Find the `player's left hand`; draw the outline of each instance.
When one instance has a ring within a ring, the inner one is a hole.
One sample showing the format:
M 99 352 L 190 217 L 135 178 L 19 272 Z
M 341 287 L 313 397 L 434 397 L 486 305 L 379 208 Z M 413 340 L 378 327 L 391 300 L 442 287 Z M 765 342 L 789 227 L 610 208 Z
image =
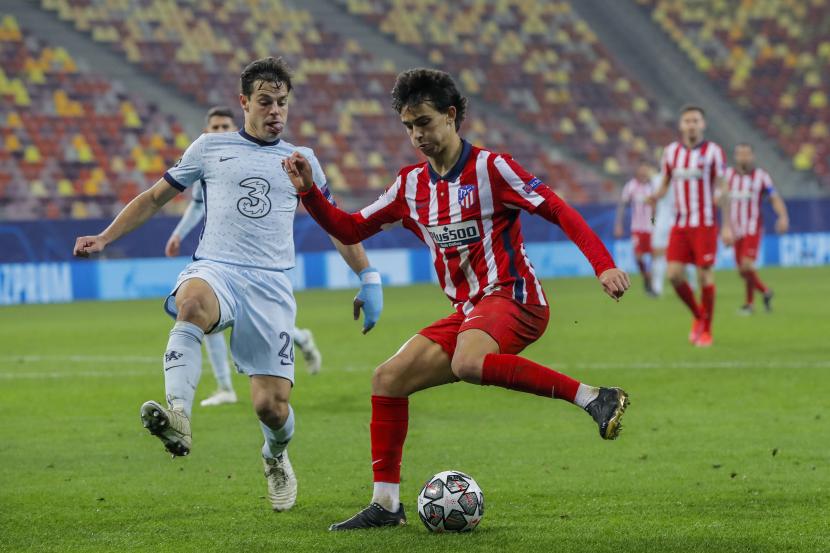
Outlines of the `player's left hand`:
M 362 332 L 364 334 L 368 333 L 375 325 L 379 318 L 383 308 L 383 297 L 380 273 L 372 267 L 368 267 L 359 273 L 361 281 L 361 287 L 357 295 L 354 300 L 353 307 L 354 320 L 358 320 L 361 308 L 364 313 L 364 322 Z
M 630 280 L 627 274 L 623 271 L 617 268 L 613 268 L 605 271 L 599 275 L 599 279 L 603 287 L 604 292 L 615 301 L 619 300 L 630 286 Z
M 775 229 L 777 233 L 782 234 L 788 232 L 789 226 L 789 222 L 788 218 L 783 217 L 779 217 L 776 221 L 775 225 Z
M 721 237 L 722 241 L 726 246 L 730 246 L 734 244 L 734 236 L 731 227 L 727 225 L 724 225 L 721 231 Z

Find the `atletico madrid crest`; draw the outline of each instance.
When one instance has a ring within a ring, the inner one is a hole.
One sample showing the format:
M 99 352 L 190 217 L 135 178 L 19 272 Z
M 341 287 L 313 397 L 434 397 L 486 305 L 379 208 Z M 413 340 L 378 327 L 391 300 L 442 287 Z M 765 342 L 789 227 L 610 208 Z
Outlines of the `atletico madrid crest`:
M 461 185 L 458 190 L 458 201 L 459 205 L 463 208 L 469 209 L 474 204 L 475 200 L 475 185 Z

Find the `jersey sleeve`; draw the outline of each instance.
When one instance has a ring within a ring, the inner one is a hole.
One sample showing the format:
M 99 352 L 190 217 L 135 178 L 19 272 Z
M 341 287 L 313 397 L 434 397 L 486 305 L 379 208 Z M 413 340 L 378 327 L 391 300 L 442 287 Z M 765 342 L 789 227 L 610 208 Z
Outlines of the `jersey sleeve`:
M 632 182 L 628 181 L 623 187 L 621 194 L 621 198 L 624 203 L 630 202 L 632 198 Z
M 335 200 L 327 184 L 327 178 L 319 161 L 312 149 L 304 148 L 301 151 L 308 159 L 311 166 L 314 183 L 321 191 L 326 199 L 333 205 L 337 205 Z
M 325 196 L 321 187 L 314 187 L 308 192 L 300 196 L 308 212 L 326 232 L 346 245 L 355 244 L 383 230 L 386 226 L 395 224 L 403 218 L 405 211 L 405 203 L 402 197 L 402 179 L 400 175 L 393 185 L 386 190 L 376 201 L 358 212 L 349 214 L 332 204 Z
M 176 165 L 165 172 L 163 177 L 170 185 L 179 190 L 183 191 L 191 186 L 202 178 L 204 173 L 203 157 L 204 145 L 206 135 L 204 133 L 192 143 L 186 150 Z
M 665 180 L 667 176 L 670 180 L 672 176 L 672 166 L 671 161 L 669 158 L 669 147 L 664 148 L 660 164 L 661 168 L 661 181 Z
M 602 241 L 584 220 L 578 212 L 567 204 L 539 179 L 526 171 L 514 160 L 508 156 L 497 156 L 493 162 L 497 177 L 493 183 L 494 195 L 506 207 L 519 207 L 544 218 L 560 227 L 566 235 L 581 251 L 592 266 L 597 276 L 609 269 L 615 268 L 615 262 Z
M 722 178 L 725 176 L 726 168 L 726 158 L 723 149 L 718 145 L 715 146 L 712 156 L 712 178 Z

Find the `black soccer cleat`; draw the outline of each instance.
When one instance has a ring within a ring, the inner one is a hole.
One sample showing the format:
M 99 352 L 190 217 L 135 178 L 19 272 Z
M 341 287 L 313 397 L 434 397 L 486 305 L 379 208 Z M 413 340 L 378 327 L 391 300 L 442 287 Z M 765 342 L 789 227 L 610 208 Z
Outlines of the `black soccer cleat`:
M 392 513 L 377 503 L 371 503 L 371 504 L 349 519 L 336 524 L 332 524 L 329 528 L 330 531 L 337 531 L 402 526 L 406 524 L 406 519 L 403 504 L 399 503 L 399 508 L 396 513 Z
M 600 388 L 598 397 L 588 404 L 585 409 L 598 424 L 600 436 L 604 439 L 608 440 L 612 440 L 617 438 L 621 430 L 621 419 L 629 403 L 629 398 L 627 393 L 619 388 Z
M 771 302 L 774 296 L 773 290 L 769 290 L 763 294 L 763 301 L 765 309 L 768 313 L 772 311 L 772 307 Z

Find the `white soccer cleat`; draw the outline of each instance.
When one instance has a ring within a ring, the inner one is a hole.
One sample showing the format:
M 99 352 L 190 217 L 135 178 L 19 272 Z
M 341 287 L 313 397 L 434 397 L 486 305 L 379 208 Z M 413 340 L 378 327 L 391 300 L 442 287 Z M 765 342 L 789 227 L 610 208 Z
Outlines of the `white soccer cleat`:
M 226 404 L 233 404 L 238 402 L 235 390 L 226 390 L 220 389 L 210 396 L 200 402 L 200 406 L 216 406 Z
M 303 330 L 304 333 L 305 331 L 307 338 L 303 345 L 297 344 L 300 349 L 305 361 L 308 373 L 313 375 L 320 372 L 322 360 L 322 356 L 314 341 L 313 335 L 311 331 L 307 329 Z
M 153 435 L 160 439 L 168 452 L 174 456 L 188 456 L 192 445 L 192 438 L 189 418 L 183 411 L 176 409 L 168 409 L 163 407 L 155 401 L 148 401 L 141 406 L 140 415 L 143 425 Z
M 263 458 L 263 462 L 268 486 L 268 497 L 274 511 L 285 511 L 291 508 L 295 504 L 297 495 L 297 480 L 286 451 L 285 451 L 277 458 Z

